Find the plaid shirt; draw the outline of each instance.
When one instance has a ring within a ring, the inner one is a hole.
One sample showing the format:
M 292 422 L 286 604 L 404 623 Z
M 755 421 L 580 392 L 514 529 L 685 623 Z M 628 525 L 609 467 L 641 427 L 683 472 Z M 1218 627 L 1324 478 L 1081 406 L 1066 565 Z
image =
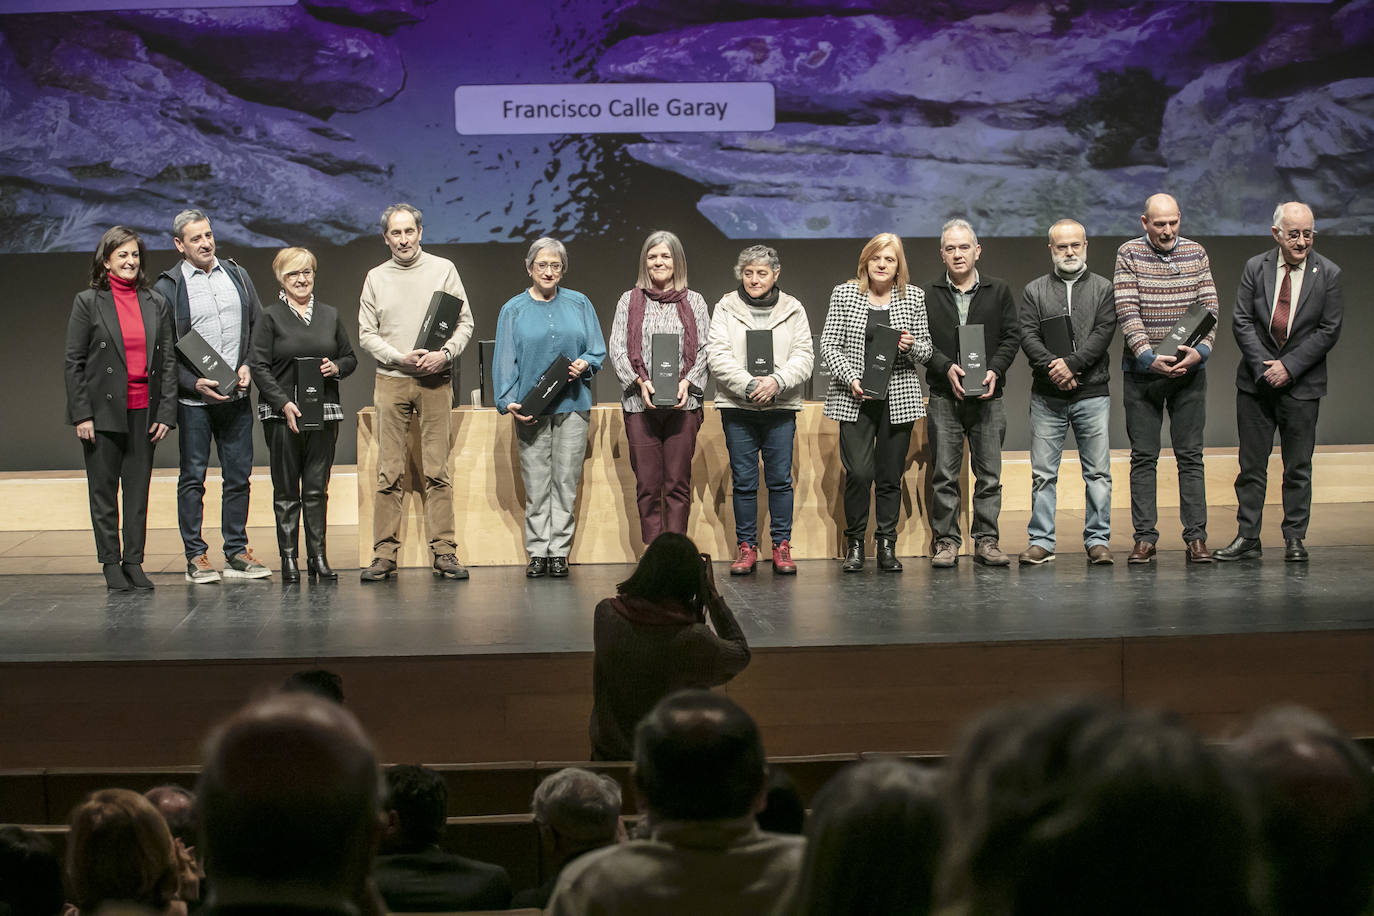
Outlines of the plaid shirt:
M 865 363 L 865 334 L 870 306 L 867 295 L 859 290 L 857 282 L 852 280 L 833 288 L 821 338 L 821 352 L 832 374 L 823 412 L 825 416 L 838 421 L 854 421 L 858 419 L 860 401 L 854 397 L 850 388 L 851 382 L 861 378 Z M 889 383 L 887 402 L 890 422 L 896 424 L 912 422 L 926 415 L 916 366 L 931 358 L 932 346 L 922 289 L 908 284 L 899 296 L 894 289 L 888 320 L 892 327 L 909 331 L 916 339 L 911 350 L 898 354 Z

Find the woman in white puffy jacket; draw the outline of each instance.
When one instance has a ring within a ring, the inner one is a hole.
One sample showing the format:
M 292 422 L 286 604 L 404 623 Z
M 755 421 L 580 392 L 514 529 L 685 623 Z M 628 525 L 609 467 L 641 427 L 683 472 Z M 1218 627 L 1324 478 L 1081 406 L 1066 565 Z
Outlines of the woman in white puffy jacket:
M 734 271 L 740 286 L 720 299 L 712 315 L 707 350 L 710 370 L 718 385 L 715 403 L 721 420 L 730 460 L 738 553 L 730 569 L 732 575 L 752 574 L 758 558 L 757 503 L 760 457 L 767 488 L 773 568 L 775 574 L 795 574 L 790 548 L 793 508 L 792 462 L 797 413 L 802 407 L 802 392 L 813 368 L 812 334 L 803 304 L 776 286 L 781 267 L 776 250 L 757 244 L 742 251 Z

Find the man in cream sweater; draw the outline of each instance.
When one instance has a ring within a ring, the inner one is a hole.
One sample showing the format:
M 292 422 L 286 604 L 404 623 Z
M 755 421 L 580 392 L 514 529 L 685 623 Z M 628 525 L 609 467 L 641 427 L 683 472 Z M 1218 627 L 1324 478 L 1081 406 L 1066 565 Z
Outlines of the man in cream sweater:
M 373 516 L 374 560 L 360 575 L 364 582 L 385 580 L 396 572 L 403 497 L 401 482 L 407 462 L 411 417 L 419 419 L 422 469 L 425 481 L 424 512 L 435 574 L 448 579 L 467 579 L 468 571 L 457 559 L 451 473 L 448 465 L 452 365 L 472 335 L 474 323 L 461 279 L 452 261 L 421 251 L 422 212 L 409 204 L 401 203 L 386 208 L 381 217 L 384 239 L 393 256 L 368 272 L 361 294 L 359 316 L 359 343 L 377 362 L 374 396 L 378 450 L 377 484 Z M 434 291 L 445 290 L 463 301 L 460 319 L 450 339 L 438 350 L 413 349 Z

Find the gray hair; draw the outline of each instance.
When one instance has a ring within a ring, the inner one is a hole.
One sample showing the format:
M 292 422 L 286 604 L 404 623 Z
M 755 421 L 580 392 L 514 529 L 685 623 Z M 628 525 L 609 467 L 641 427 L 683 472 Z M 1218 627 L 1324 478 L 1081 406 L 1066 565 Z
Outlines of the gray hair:
M 953 218 L 944 223 L 941 229 L 939 244 L 941 248 L 943 247 L 945 234 L 952 229 L 962 229 L 968 232 L 972 238 L 974 246 L 978 245 L 978 237 L 973 227 L 966 219 L 960 218 Z
M 569 267 L 567 250 L 562 242 L 551 237 L 541 237 L 531 244 L 525 257 L 525 264 L 527 271 L 532 270 L 534 261 L 540 251 L 547 249 L 551 249 L 557 252 L 562 268 L 562 272 L 565 276 Z
M 768 246 L 762 245 L 754 245 L 743 250 L 738 257 L 734 272 L 737 279 L 741 279 L 743 270 L 746 266 L 758 262 L 765 262 L 774 273 L 780 269 L 780 261 L 776 250 Z
M 650 233 L 642 246 L 636 285 L 647 290 L 651 285 L 647 265 L 647 257 L 650 250 L 660 244 L 666 245 L 669 249 L 673 259 L 674 270 L 672 280 L 672 289 L 677 290 L 688 289 L 686 256 L 681 241 L 673 232 L 665 230 L 655 230 Z
M 173 229 L 174 237 L 178 239 L 182 239 L 182 233 L 186 226 L 194 222 L 203 221 L 209 222 L 208 218 L 204 212 L 198 209 L 186 209 L 177 214 L 173 221 Z
M 1271 224 L 1272 228 L 1278 229 L 1282 229 L 1282 222 L 1283 210 L 1292 203 L 1302 207 L 1314 216 L 1313 227 L 1315 232 L 1315 217 L 1310 207 L 1306 204 L 1299 201 L 1288 201 L 1279 203 L 1276 207 L 1274 211 Z
M 544 779 L 535 790 L 532 802 L 532 812 L 536 822 L 549 826 L 561 835 L 578 842 L 615 841 L 622 801 L 621 786 L 610 776 L 575 767 L 569 767 L 558 771 Z
M 1076 227 L 1084 233 L 1085 242 L 1087 237 L 1085 227 L 1077 221 L 1069 218 L 1063 218 L 1051 225 L 1047 231 L 1047 241 L 1053 245 L 1053 230 L 1066 227 Z
M 417 208 L 407 203 L 402 202 L 387 207 L 381 214 L 380 223 L 384 234 L 388 231 L 390 219 L 398 212 L 406 212 L 412 216 L 416 224 L 417 229 L 422 227 L 422 212 Z

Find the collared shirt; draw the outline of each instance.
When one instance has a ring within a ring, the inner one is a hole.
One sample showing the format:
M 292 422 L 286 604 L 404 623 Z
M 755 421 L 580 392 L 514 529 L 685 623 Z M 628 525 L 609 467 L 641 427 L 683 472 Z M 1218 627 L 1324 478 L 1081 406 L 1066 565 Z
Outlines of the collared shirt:
M 195 267 L 187 260 L 182 261 L 180 267 L 185 280 L 191 326 L 228 365 L 238 368 L 242 332 L 242 304 L 238 289 L 217 257 L 208 272 Z M 198 399 L 180 399 L 181 403 L 191 406 L 203 406 L 204 402 Z M 246 389 L 240 389 L 231 396 L 235 398 L 247 395 Z
M 980 284 L 980 278 L 976 268 L 973 275 L 973 285 L 966 291 L 961 291 L 946 272 L 946 279 L 955 302 L 959 317 L 959 321 L 961 325 L 967 324 L 968 315 L 971 305 L 971 301 Z
M 1285 329 L 1285 335 L 1291 331 L 1293 321 L 1296 317 L 1305 270 L 1305 259 L 1294 266 L 1289 276 L 1290 284 L 1290 304 L 1288 320 L 1288 325 Z M 1279 295 L 1284 277 L 1288 264 L 1280 252 L 1276 269 L 1274 289 L 1274 296 L 1271 302 L 1271 315 L 1277 306 Z

